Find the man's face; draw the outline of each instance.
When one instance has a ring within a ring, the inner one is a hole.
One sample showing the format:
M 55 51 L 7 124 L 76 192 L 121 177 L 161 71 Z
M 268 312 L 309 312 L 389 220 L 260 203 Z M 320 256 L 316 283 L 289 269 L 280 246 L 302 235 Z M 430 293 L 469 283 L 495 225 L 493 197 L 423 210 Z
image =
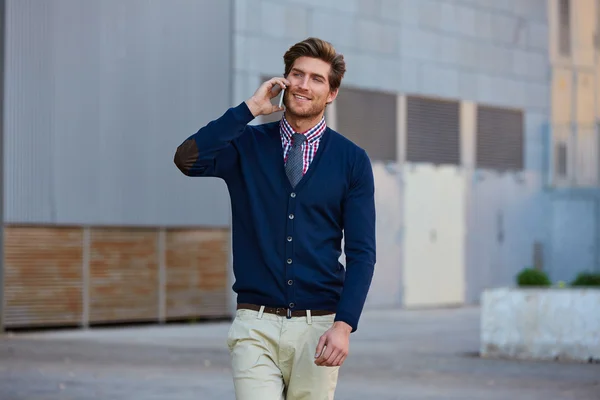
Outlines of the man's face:
M 287 78 L 291 84 L 285 94 L 285 99 L 286 111 L 292 115 L 297 117 L 308 118 L 317 116 L 323 112 L 327 103 L 333 101 L 337 95 L 337 89 L 333 92 L 330 91 L 329 79 L 330 65 L 319 59 L 308 57 L 299 57 L 294 63 Z

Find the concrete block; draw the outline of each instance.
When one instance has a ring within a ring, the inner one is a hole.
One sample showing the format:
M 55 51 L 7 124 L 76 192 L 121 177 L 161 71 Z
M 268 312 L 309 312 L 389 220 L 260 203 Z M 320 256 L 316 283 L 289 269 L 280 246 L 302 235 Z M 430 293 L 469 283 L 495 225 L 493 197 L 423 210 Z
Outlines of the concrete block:
M 310 21 L 311 31 L 309 34 L 324 38 L 329 41 L 335 46 L 343 46 L 351 48 L 355 48 L 357 43 L 357 27 L 355 18 L 347 15 L 334 13 L 330 11 L 320 11 L 311 13 L 311 23 Z
M 494 49 L 496 48 L 489 43 L 478 43 L 476 48 L 477 60 L 477 64 L 476 69 L 483 73 L 489 73 L 493 71 L 495 67 L 494 64 Z
M 475 36 L 480 40 L 489 40 L 493 37 L 492 26 L 492 22 L 493 14 L 487 11 L 478 9 L 476 14 L 475 23 Z
M 549 46 L 549 32 L 548 27 L 546 24 L 529 21 L 527 25 L 528 29 L 527 39 L 528 41 L 528 47 L 531 48 L 540 50 L 547 51 Z
M 524 77 L 531 78 L 542 81 L 547 81 L 549 72 L 549 62 L 546 56 L 540 53 L 529 52 L 516 49 L 513 53 L 513 66 L 512 70 L 514 74 Z
M 456 62 L 457 65 L 461 67 L 470 69 L 472 70 L 478 68 L 480 62 L 479 57 L 479 42 L 475 41 L 467 40 L 459 40 L 458 45 L 458 56 Z
M 518 79 L 510 78 L 503 78 L 497 84 L 505 89 L 506 97 L 504 103 L 506 106 L 518 108 L 523 109 L 527 109 L 529 106 L 527 102 L 526 96 L 522 95 L 525 91 L 523 81 Z
M 393 92 L 400 93 L 402 90 L 402 83 L 405 78 L 402 73 L 403 62 L 397 59 L 387 58 L 382 58 L 376 62 L 377 66 L 377 70 L 375 74 L 378 78 L 378 80 L 376 88 L 388 92 Z
M 357 20 L 357 31 L 358 40 L 357 44 L 359 49 L 364 51 L 377 52 L 385 54 L 397 54 L 399 45 L 398 45 L 400 33 L 399 28 L 392 25 L 387 25 L 371 20 Z
M 318 8 L 323 6 L 327 4 L 328 2 L 329 1 L 317 0 L 285 0 L 285 4 L 286 3 L 292 7 L 294 7 L 298 5 L 311 8 Z
M 563 289 L 543 289 L 499 288 L 485 291 L 482 296 L 481 319 L 481 356 L 486 357 L 506 357 L 518 359 L 551 360 L 563 360 L 587 362 L 591 360 L 600 361 L 600 315 L 597 311 L 600 307 L 600 290 L 567 288 Z
M 400 22 L 402 21 L 403 14 L 403 10 L 404 2 L 401 0 L 381 0 L 380 13 L 379 17 L 382 19 L 387 21 Z
M 358 4 L 359 0 L 316 0 L 317 5 L 324 8 L 350 14 L 358 14 L 359 7 Z
M 499 1 L 487 0 L 485 6 L 488 8 L 498 14 L 505 13 L 503 14 L 510 13 L 516 14 L 516 2 L 524 0 L 507 0 Z
M 400 72 L 401 83 L 400 92 L 412 93 L 416 93 L 420 90 L 421 84 L 421 62 L 413 60 L 409 60 L 403 59 L 400 64 Z
M 505 47 L 495 45 L 491 43 L 482 43 L 477 46 L 476 53 L 478 58 L 477 63 L 478 64 L 477 69 L 482 72 L 500 75 L 509 75 L 513 73 L 512 51 Z
M 476 74 L 477 96 L 477 101 L 483 103 L 494 103 L 497 96 L 496 95 L 497 88 L 494 85 L 493 77 L 492 77 L 487 74 L 483 73 Z
M 514 82 L 512 79 L 494 75 L 490 77 L 493 94 L 493 98 L 491 104 L 502 106 L 516 106 L 511 102 L 515 97 Z
M 549 85 L 545 83 L 529 82 L 524 82 L 522 83 L 524 91 L 523 95 L 527 106 L 539 110 L 545 110 L 549 108 L 550 102 L 550 90 Z
M 435 5 L 435 7 L 439 9 L 440 17 L 440 23 L 436 28 L 445 32 L 454 32 L 458 31 L 458 22 L 456 19 L 457 15 L 456 10 L 456 6 L 452 3 L 444 1 Z
M 422 71 L 421 92 L 424 94 L 449 98 L 458 98 L 460 93 L 459 86 L 459 74 L 458 70 L 439 66 L 433 64 L 425 63 L 423 66 Z
M 292 43 L 287 39 L 262 38 L 258 40 L 250 39 L 248 40 L 254 44 L 250 47 L 253 52 L 249 54 L 251 67 L 249 70 L 253 72 L 258 72 L 264 75 L 281 76 L 284 72 L 284 66 L 283 55 L 289 48 Z
M 400 92 L 402 89 L 401 83 L 404 77 L 401 72 L 401 61 L 389 58 L 383 58 L 379 59 L 370 55 L 357 52 L 355 53 L 350 53 L 346 56 L 348 71 L 344 79 L 344 83 L 355 86 L 368 88 L 371 90 L 380 90 L 388 92 Z
M 518 15 L 528 20 L 534 20 L 539 22 L 543 22 L 547 21 L 547 0 L 529 0 L 525 1 L 521 0 L 516 2 L 515 6 L 515 10 Z
M 444 63 L 456 65 L 460 65 L 460 44 L 462 40 L 457 37 L 449 35 L 442 35 L 438 37 L 440 50 L 437 57 L 437 60 Z
M 496 42 L 507 44 L 512 44 L 514 41 L 516 29 L 518 28 L 518 20 L 516 17 L 504 14 L 494 14 L 491 18 L 491 27 L 492 39 Z
M 347 71 L 344 78 L 344 83 L 353 86 L 367 86 L 373 83 L 373 76 L 372 72 L 374 68 L 372 59 L 366 55 L 357 51 L 347 51 L 341 47 L 340 51 L 343 52 L 347 66 Z
M 505 47 L 496 46 L 490 45 L 486 54 L 489 58 L 489 71 L 495 73 L 503 75 L 509 75 L 513 73 L 513 50 L 509 48 Z
M 477 83 L 476 75 L 471 72 L 459 71 L 459 97 L 464 100 L 468 100 L 473 101 L 477 99 L 478 88 Z
M 473 8 L 466 6 L 460 6 L 458 5 L 454 7 L 455 20 L 454 22 L 456 27 L 455 31 L 461 34 L 473 37 L 477 37 L 477 26 L 478 12 Z
M 403 26 L 418 26 L 420 19 L 420 8 L 422 4 L 423 0 L 401 0 L 400 18 Z
M 428 31 L 418 29 L 410 27 L 403 27 L 400 32 L 400 54 L 402 58 L 407 57 L 420 60 L 434 61 L 439 58 L 439 53 L 441 50 L 439 39 L 440 36 Z
M 251 33 L 256 34 L 261 32 L 261 13 L 260 2 L 256 0 L 235 0 L 234 9 L 235 7 L 234 26 L 234 31 L 241 33 Z
M 442 14 L 440 4 L 438 1 L 426 0 L 419 0 L 419 26 L 429 29 L 435 30 L 439 30 L 441 24 L 442 18 Z
M 357 7 L 357 15 L 360 17 L 378 18 L 381 16 L 382 8 L 382 0 L 358 0 Z
M 308 9 L 299 5 L 290 6 L 280 2 L 268 1 L 263 0 L 260 7 L 261 13 L 261 22 L 262 32 L 269 36 L 279 38 L 288 38 L 297 41 L 304 39 L 308 34 Z

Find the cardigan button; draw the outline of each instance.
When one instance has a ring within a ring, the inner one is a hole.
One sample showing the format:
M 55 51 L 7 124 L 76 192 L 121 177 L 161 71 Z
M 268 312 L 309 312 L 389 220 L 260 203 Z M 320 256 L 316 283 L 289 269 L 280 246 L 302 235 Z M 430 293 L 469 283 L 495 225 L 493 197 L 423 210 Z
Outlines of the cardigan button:
M 290 220 L 294 219 L 294 214 L 290 214 L 289 217 Z
M 292 259 L 287 259 L 287 263 L 290 264 L 292 264 Z
M 291 242 L 292 240 L 292 236 L 288 236 L 287 239 L 288 242 Z
M 294 303 L 290 303 L 289 306 L 289 308 L 294 308 L 295 306 L 295 304 Z
M 293 285 L 293 280 L 288 280 L 287 284 L 288 282 L 288 285 L 291 285 L 289 286 Z
M 297 197 L 296 196 L 296 193 L 292 192 L 290 196 L 293 198 Z

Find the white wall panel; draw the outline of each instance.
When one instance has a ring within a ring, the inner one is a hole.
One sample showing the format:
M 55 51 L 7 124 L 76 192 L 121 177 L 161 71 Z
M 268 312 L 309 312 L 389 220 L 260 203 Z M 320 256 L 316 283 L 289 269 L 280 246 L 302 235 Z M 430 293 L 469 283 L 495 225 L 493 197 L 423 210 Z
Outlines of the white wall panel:
M 403 216 L 402 207 L 402 194 L 401 173 L 398 168 L 397 164 L 386 164 L 379 162 L 373 162 L 373 169 L 375 181 L 375 197 L 377 217 L 376 223 L 377 253 L 377 261 L 371 287 L 367 301 L 366 306 L 397 306 L 402 304 L 402 254 L 403 250 L 402 239 L 402 220 Z
M 427 165 L 408 165 L 404 173 L 405 189 L 404 197 L 405 207 L 404 215 L 405 225 L 405 233 L 403 273 L 405 290 L 404 303 L 407 307 L 451 304 L 460 304 L 464 303 L 465 285 L 465 200 L 466 178 L 461 170 L 455 167 L 443 167 L 437 168 Z

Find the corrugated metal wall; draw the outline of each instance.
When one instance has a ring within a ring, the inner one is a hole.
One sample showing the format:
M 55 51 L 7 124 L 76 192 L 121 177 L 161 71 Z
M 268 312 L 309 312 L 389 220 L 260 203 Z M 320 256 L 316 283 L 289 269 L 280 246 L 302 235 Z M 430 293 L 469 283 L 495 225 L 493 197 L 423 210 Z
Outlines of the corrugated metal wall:
M 228 225 L 229 201 L 224 183 L 217 180 L 187 178 L 176 169 L 172 160 L 177 145 L 203 125 L 222 114 L 231 104 L 232 1 L 203 0 L 114 0 L 92 1 L 68 0 L 7 0 L 5 124 L 5 222 L 12 223 L 105 224 L 124 225 Z

